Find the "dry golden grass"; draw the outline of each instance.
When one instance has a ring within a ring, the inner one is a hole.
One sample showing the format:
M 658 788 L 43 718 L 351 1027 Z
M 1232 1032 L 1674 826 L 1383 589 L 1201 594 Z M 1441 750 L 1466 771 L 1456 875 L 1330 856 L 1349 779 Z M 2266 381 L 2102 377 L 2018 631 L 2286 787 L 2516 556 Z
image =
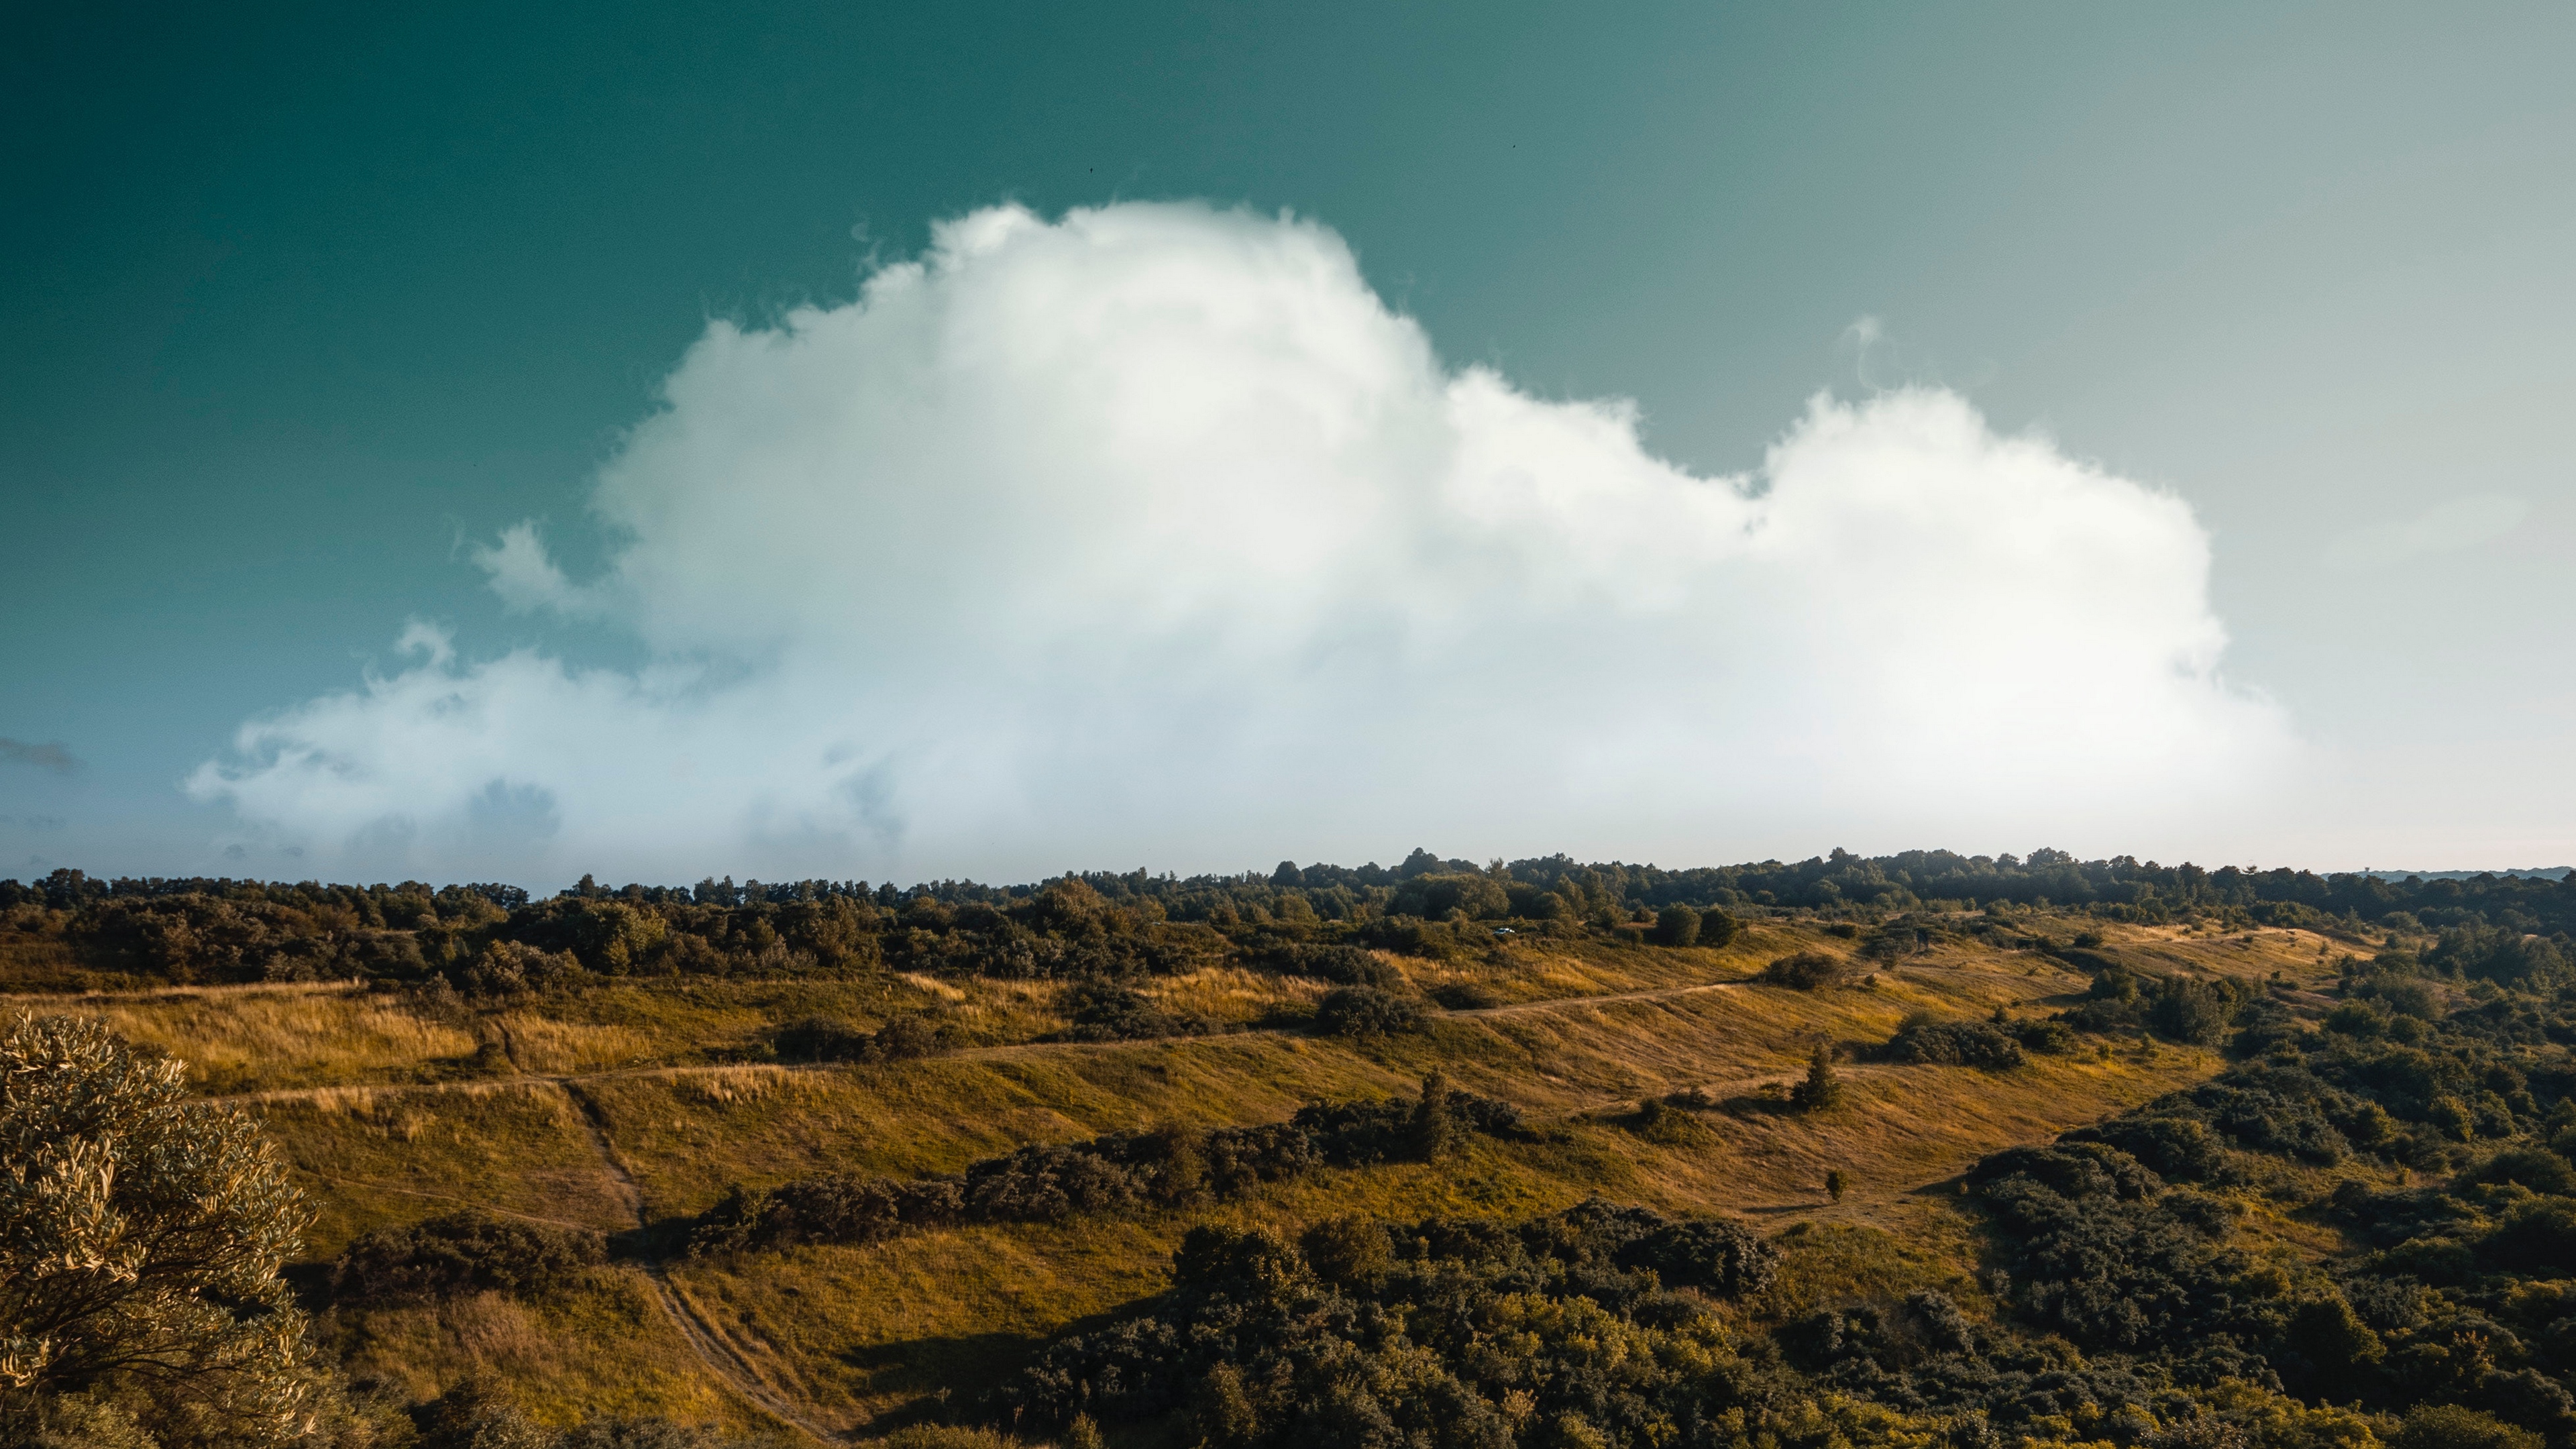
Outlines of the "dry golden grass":
M 488 1293 L 429 1305 L 336 1313 L 323 1327 L 342 1346 L 349 1371 L 400 1385 L 415 1399 L 430 1398 L 471 1374 L 487 1375 L 509 1383 L 520 1402 L 539 1419 L 563 1426 L 597 1413 L 660 1414 L 681 1422 L 712 1422 L 738 1431 L 771 1426 L 710 1380 L 637 1272 L 613 1268 L 596 1272 L 585 1288 L 528 1301 Z
M 415 1016 L 386 998 L 331 990 L 236 988 L 199 988 L 147 996 L 67 999 L 47 1008 L 99 1019 L 128 1040 L 186 1060 L 191 1084 L 208 1093 L 374 1081 L 421 1080 L 473 1057 L 480 1043 L 472 1032 Z
M 491 1020 L 496 1030 L 506 1034 L 509 1059 L 523 1072 L 556 1075 L 590 1073 L 649 1063 L 658 1059 L 657 1043 L 647 1033 L 626 1025 L 563 1021 L 534 1010 L 521 1009 L 500 1013 Z
M 530 1085 L 477 1085 L 434 1093 L 344 1089 L 254 1106 L 320 1213 L 306 1240 L 309 1256 L 327 1259 L 360 1232 L 471 1206 L 619 1231 L 634 1226 L 608 1178 L 577 1110 L 557 1087 Z
M 1302 977 L 1287 977 L 1235 967 L 1219 967 L 1158 980 L 1141 987 L 1160 1009 L 1195 1013 L 1223 1026 L 1237 1026 L 1256 1022 L 1285 1008 L 1307 1008 L 1330 989 L 1328 983 Z

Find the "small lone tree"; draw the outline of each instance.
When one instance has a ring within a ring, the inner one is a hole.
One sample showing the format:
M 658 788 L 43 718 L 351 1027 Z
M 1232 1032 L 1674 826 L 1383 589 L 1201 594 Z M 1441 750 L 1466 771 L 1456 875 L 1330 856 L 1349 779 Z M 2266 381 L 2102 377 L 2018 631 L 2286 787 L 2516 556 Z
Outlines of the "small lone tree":
M 1833 1067 L 1833 1056 L 1830 1047 L 1819 1045 L 1813 1053 L 1806 1077 L 1791 1089 L 1791 1104 L 1802 1111 L 1816 1111 L 1833 1107 L 1841 1100 L 1842 1084 Z
M 1845 1196 L 1849 1186 L 1849 1175 L 1844 1169 L 1830 1169 L 1825 1176 L 1824 1184 L 1830 1200 L 1838 1204 Z
M 303 1319 L 279 1274 L 311 1216 L 271 1144 L 247 1115 L 187 1100 L 181 1063 L 137 1053 L 94 1020 L 21 1015 L 0 1045 L 0 1438 L 20 1443 L 60 1413 L 109 1403 L 166 1445 L 191 1443 L 218 1431 L 237 1443 L 290 1439 L 322 1387 L 307 1364 Z

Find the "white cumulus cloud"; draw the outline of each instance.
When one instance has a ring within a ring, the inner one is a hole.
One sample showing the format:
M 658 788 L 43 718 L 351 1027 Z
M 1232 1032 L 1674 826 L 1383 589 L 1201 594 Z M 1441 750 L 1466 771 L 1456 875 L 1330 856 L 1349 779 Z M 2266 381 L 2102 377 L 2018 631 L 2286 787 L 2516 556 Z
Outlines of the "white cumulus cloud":
M 443 874 L 692 878 L 703 872 L 1013 876 L 1075 865 L 1205 866 L 1400 853 L 1406 846 L 1704 861 L 1776 845 L 2170 841 L 2293 757 L 2284 719 L 2221 681 L 2206 534 L 2183 501 L 2072 458 L 2044 439 L 1999 435 L 1958 395 L 1922 389 L 1811 403 L 1748 476 L 1697 477 L 1648 453 L 1627 402 L 1540 400 L 1486 368 L 1447 369 L 1416 323 L 1387 310 L 1337 235 L 1315 224 L 1188 205 L 1118 205 L 1048 220 L 1005 206 L 943 224 L 923 258 L 877 271 L 849 305 L 800 309 L 767 329 L 712 323 L 598 479 L 592 509 L 611 546 L 599 578 L 570 580 L 524 522 L 476 554 L 505 603 L 629 628 L 656 662 L 637 671 L 579 668 L 531 648 L 476 660 L 416 626 L 401 670 L 254 721 L 189 783 L 263 833 L 364 865 Z

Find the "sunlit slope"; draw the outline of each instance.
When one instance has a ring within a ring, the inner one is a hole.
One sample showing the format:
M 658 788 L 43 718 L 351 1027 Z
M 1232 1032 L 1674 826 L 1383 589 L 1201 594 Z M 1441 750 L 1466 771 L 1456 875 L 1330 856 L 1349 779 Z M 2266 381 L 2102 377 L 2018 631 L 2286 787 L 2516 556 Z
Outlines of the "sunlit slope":
M 1815 1046 L 1874 1047 L 1907 1015 L 2042 1014 L 2082 991 L 2088 978 L 2048 953 L 1955 943 L 1875 969 L 1867 984 L 1807 993 L 1748 981 L 1762 962 L 1798 949 L 1848 954 L 1852 941 L 1775 923 L 1724 951 L 1668 951 L 1597 940 L 1537 942 L 1459 966 L 1399 962 L 1419 988 L 1470 986 L 1498 1005 L 1439 1014 L 1423 1034 L 1355 1041 L 1266 1027 L 1181 1039 L 1100 1044 L 1040 1041 L 1063 1024 L 1029 983 L 886 978 L 850 984 L 634 983 L 477 1014 L 404 1058 L 364 997 L 308 994 L 344 1016 L 208 1009 L 202 998 L 92 1001 L 133 1031 L 178 1045 L 196 1029 L 228 1065 L 204 1084 L 249 1091 L 322 1209 L 311 1247 L 325 1258 L 357 1231 L 470 1205 L 622 1233 L 638 1228 L 615 1174 L 629 1173 L 655 1252 L 733 1184 L 764 1185 L 825 1170 L 907 1176 L 947 1172 L 1017 1146 L 1175 1121 L 1210 1126 L 1277 1121 L 1314 1099 L 1411 1092 L 1429 1070 L 1528 1112 L 1535 1141 L 1476 1140 L 1460 1161 L 1321 1171 L 1237 1202 L 1184 1211 L 932 1231 L 864 1248 L 811 1248 L 669 1267 L 672 1285 L 771 1393 L 832 1428 L 883 1422 L 940 1385 L 983 1382 L 1039 1338 L 1160 1289 L 1171 1249 L 1192 1224 L 1217 1219 L 1297 1225 L 1337 1213 L 1527 1216 L 1597 1193 L 1672 1210 L 1737 1210 L 1772 1224 L 1821 1223 L 1793 1241 L 1791 1284 L 1865 1272 L 1947 1281 L 1964 1272 L 1959 1221 L 1937 1188 L 1980 1154 L 2098 1118 L 2210 1073 L 2217 1059 L 2201 1049 L 2121 1043 L 2004 1072 L 1846 1061 L 1844 1103 L 1823 1114 L 1790 1114 L 1768 1089 L 1798 1075 Z M 758 1424 L 765 1414 L 688 1345 L 629 1268 L 558 1302 L 483 1300 L 355 1315 L 339 1326 L 355 1360 L 423 1392 L 473 1370 L 505 1375 L 558 1417 L 611 1405 Z M 935 1005 L 969 1045 L 944 1057 L 867 1067 L 797 1068 L 730 1062 L 782 1018 L 833 1007 L 859 1020 Z M 2253 978 L 2290 990 L 2331 970 L 2323 938 L 2275 930 L 2212 940 L 2113 926 L 2098 949 L 2126 965 Z M 1310 999 L 1314 984 L 1211 971 L 1153 988 L 1208 1004 L 1232 994 L 1240 1022 Z M 1714 1104 L 1648 1140 L 1635 1119 L 1640 1101 L 1697 1088 Z M 382 1084 L 311 1091 L 298 1085 L 354 1060 Z M 1838 1206 L 1821 1189 L 1833 1168 L 1853 1183 Z

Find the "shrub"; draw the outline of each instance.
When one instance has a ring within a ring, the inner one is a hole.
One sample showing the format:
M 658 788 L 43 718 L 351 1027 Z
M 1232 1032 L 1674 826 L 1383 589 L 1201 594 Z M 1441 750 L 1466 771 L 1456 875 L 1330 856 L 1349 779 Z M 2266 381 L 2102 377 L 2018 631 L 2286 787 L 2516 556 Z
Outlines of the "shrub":
M 2076 1032 L 2065 1023 L 2057 1020 L 2038 1019 L 2021 1022 L 2011 1028 L 2022 1046 L 2030 1051 L 2046 1055 L 2063 1055 L 2073 1050 L 2076 1043 Z
M 1762 1292 L 1774 1279 L 1781 1259 L 1777 1250 L 1746 1226 L 1720 1219 L 1690 1219 L 1659 1225 L 1633 1241 L 1618 1257 L 1623 1266 L 1652 1268 L 1666 1285 L 1698 1288 L 1731 1300 Z
M 2159 984 L 2148 1014 L 2148 1024 L 2158 1035 L 2182 1043 L 2205 1044 L 2217 1041 L 2232 1013 L 2233 998 L 2224 987 L 2188 978 L 2172 977 Z
M 1390 990 L 1403 989 L 1406 980 L 1398 969 L 1362 947 L 1346 944 L 1317 945 L 1300 943 L 1274 948 L 1264 959 L 1266 965 L 1284 974 L 1308 976 L 1342 985 L 1370 986 Z
M 2552 1197 L 2523 1202 L 2485 1238 L 2480 1247 L 2486 1257 L 2510 1271 L 2552 1279 L 2576 1272 L 2576 1201 Z
M 506 996 L 569 985 L 589 975 L 572 952 L 549 953 L 516 941 L 498 940 L 488 943 L 480 955 L 463 971 L 463 990 L 468 995 L 480 997 Z
M 1731 943 L 1740 932 L 1741 926 L 1737 918 L 1722 909 L 1712 908 L 1701 913 L 1699 932 L 1699 944 L 1710 947 L 1723 947 Z
M 1660 1100 L 1648 1100 L 1628 1121 L 1629 1128 L 1643 1139 L 1660 1145 L 1681 1148 L 1707 1147 L 1716 1143 L 1715 1134 L 1687 1113 L 1676 1110 Z
M 2099 1142 L 2126 1153 L 2163 1178 L 2181 1181 L 2206 1181 L 2219 1175 L 2224 1168 L 2224 1153 L 2217 1137 L 2203 1122 L 2187 1117 L 2130 1115 L 2066 1133 L 2059 1140 L 2064 1143 Z
M 1455 1011 L 1477 1010 L 1501 1004 L 1500 998 L 1492 991 L 1479 983 L 1447 983 L 1430 991 L 1431 998 L 1444 1009 Z
M 1830 1047 L 1818 1046 L 1812 1055 L 1807 1075 L 1790 1090 L 1790 1103 L 1800 1111 L 1815 1111 L 1830 1108 L 1838 1104 L 1842 1097 L 1843 1086 L 1832 1065 L 1833 1058 Z
M 944 1047 L 940 1031 L 925 1014 L 907 1013 L 893 1018 L 875 1034 L 872 1043 L 874 1060 L 892 1062 L 926 1057 L 939 1053 Z
M 1766 965 L 1758 979 L 1767 984 L 1809 991 L 1844 984 L 1856 973 L 1849 962 L 1822 953 L 1802 951 L 1773 961 Z
M 375 1230 L 354 1240 L 333 1265 L 330 1281 L 333 1298 L 348 1303 L 399 1303 L 445 1298 L 489 1290 L 524 1295 L 555 1290 L 578 1282 L 589 1269 L 605 1261 L 605 1243 L 600 1233 L 525 1223 L 469 1210 L 437 1216 L 409 1226 Z
M 1080 1041 L 1138 1040 L 1204 1034 L 1211 1028 L 1211 1022 L 1196 1013 L 1160 1011 L 1143 994 L 1125 987 L 1101 981 L 1082 981 L 1069 988 L 1059 1006 L 1072 1021 L 1066 1037 Z
M 2576 1198 L 2576 1168 L 2556 1153 L 2534 1148 L 2516 1148 L 2499 1152 L 2462 1176 L 2462 1183 L 2513 1183 L 2543 1195 Z
M 838 1018 L 810 1016 L 777 1028 L 772 1035 L 772 1047 L 781 1060 L 800 1062 L 840 1062 L 865 1060 L 872 1046 L 873 1036 Z
M 1427 1013 L 1417 1000 L 1368 986 L 1340 987 L 1326 994 L 1319 1006 L 1316 1019 L 1318 1029 L 1327 1034 L 1360 1037 L 1403 1034 L 1421 1031 L 1427 1023 Z
M 1888 1059 L 1906 1063 L 1971 1066 L 1996 1070 L 2021 1066 L 2025 1060 L 2021 1044 L 2014 1036 L 1990 1022 L 1977 1020 L 1940 1021 L 1920 1012 L 1905 1019 L 1883 1050 Z
M 278 1270 L 297 1255 L 309 1211 L 289 1181 L 284 1161 L 248 1114 L 190 1101 L 181 1063 L 132 1049 L 95 1020 L 21 1015 L 0 1040 L 0 1440 L 25 1443 L 28 1415 L 75 1400 L 83 1389 L 125 1399 L 118 1442 L 178 1444 L 197 1410 L 209 1401 L 264 1423 L 291 1422 L 312 1391 L 300 1312 Z
M 1392 1248 L 1386 1229 L 1373 1219 L 1343 1216 L 1326 1219 L 1309 1228 L 1300 1240 L 1305 1259 L 1317 1276 L 1330 1283 L 1370 1284 L 1384 1277 L 1394 1264 Z
M 2397 1431 L 2388 1440 L 2389 1449 L 2542 1449 L 2542 1435 L 2510 1425 L 2486 1413 L 2457 1404 L 2421 1405 L 2409 1411 Z
M 793 1062 L 881 1063 L 916 1059 L 937 1054 L 943 1047 L 937 1026 L 923 1013 L 905 1013 L 891 1019 L 875 1033 L 865 1032 L 840 1019 L 823 1016 L 808 1017 L 777 1029 L 772 1036 L 773 1048 L 780 1059 Z
M 1690 947 L 1699 940 L 1701 932 L 1701 914 L 1696 909 L 1676 905 L 1665 907 L 1657 916 L 1655 938 L 1659 944 L 1671 947 Z
M 1097 1212 L 1130 1206 L 1144 1195 L 1138 1174 L 1093 1144 L 1028 1146 L 1001 1157 L 977 1162 L 968 1168 L 963 1191 L 969 1215 L 985 1221 L 1059 1221 L 1078 1212 Z
M 2366 977 L 2353 985 L 2349 994 L 2357 999 L 2373 1002 L 2392 1015 L 2427 1022 L 2440 1021 L 2443 1013 L 2438 997 L 2428 984 L 2399 975 L 2382 973 Z

